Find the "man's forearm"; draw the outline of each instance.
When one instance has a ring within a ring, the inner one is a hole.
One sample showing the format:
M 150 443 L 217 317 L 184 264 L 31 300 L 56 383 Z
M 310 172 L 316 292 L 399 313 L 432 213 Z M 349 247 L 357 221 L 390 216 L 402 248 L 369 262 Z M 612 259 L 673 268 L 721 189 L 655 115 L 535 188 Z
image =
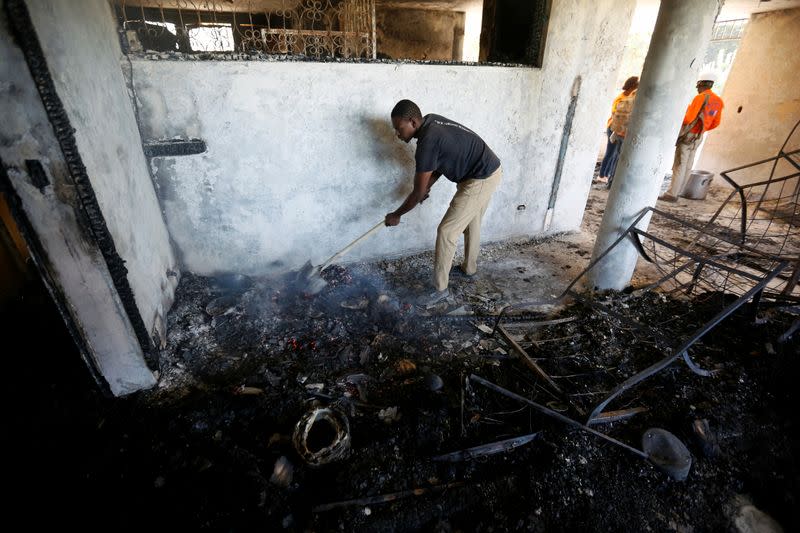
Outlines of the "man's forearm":
M 424 194 L 420 195 L 419 190 L 418 192 L 415 188 L 408 196 L 398 209 L 394 211 L 394 214 L 401 216 L 405 214 L 411 210 L 419 204 L 424 198 Z
M 399 217 L 410 211 L 425 199 L 431 187 L 438 177 L 438 173 L 428 172 L 423 173 L 416 173 L 414 181 L 414 186 L 412 191 L 398 209 L 392 213 Z

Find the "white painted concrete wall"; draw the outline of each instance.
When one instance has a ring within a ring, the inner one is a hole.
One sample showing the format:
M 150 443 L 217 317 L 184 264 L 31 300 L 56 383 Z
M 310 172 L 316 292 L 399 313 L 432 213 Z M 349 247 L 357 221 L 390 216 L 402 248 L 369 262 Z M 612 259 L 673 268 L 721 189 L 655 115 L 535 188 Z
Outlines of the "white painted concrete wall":
M 800 55 L 797 44 L 800 40 L 800 7 L 795 9 L 756 14 L 750 19 L 722 95 L 725 105 L 720 128 L 708 133 L 703 150 L 695 167 L 716 173 L 774 156 L 800 117 Z M 746 173 L 738 173 L 732 176 L 748 183 L 767 179 L 770 169 L 765 166 Z M 778 169 L 778 175 L 786 175 L 792 168 L 787 163 Z M 778 194 L 776 189 L 767 194 Z M 715 183 L 723 183 L 718 178 Z
M 602 128 L 615 88 L 616 71 L 635 0 L 554 0 L 543 69 L 423 65 L 284 62 L 133 60 L 132 74 L 144 138 L 200 137 L 208 143 L 208 153 L 192 156 L 153 159 L 157 190 L 171 235 L 185 268 L 202 274 L 231 270 L 257 274 L 296 267 L 308 259 L 319 262 L 354 239 L 398 206 L 411 187 L 414 146 L 396 140 L 388 117 L 392 107 L 401 97 L 415 100 L 425 112 L 439 113 L 471 127 L 487 141 L 503 162 L 504 179 L 485 216 L 483 240 L 541 235 L 573 81 L 579 74 L 583 80 L 550 233 L 578 229 L 587 197 L 599 141 L 596 132 Z M 433 248 L 436 227 L 454 192 L 454 185 L 441 179 L 428 202 L 405 216 L 400 227 L 388 229 L 352 254 L 349 258 L 372 258 Z
M 61 311 L 66 314 L 85 341 L 82 352 L 92 366 L 102 374 L 114 394 L 121 395 L 155 385 L 155 378 L 146 366 L 140 346 L 114 286 L 106 264 L 93 239 L 87 237 L 87 228 L 77 201 L 78 194 L 66 169 L 66 165 L 21 51 L 15 45 L 10 36 L 4 10 L 0 0 L 0 115 L 2 122 L 0 129 L 0 157 L 7 170 L 13 188 L 22 201 L 25 214 L 33 227 L 45 253 L 40 269 L 45 270 L 52 283 L 49 288 L 65 297 L 67 304 Z M 40 160 L 51 183 L 41 192 L 32 185 L 25 163 L 26 158 Z M 4 356 L 38 358 L 36 353 L 16 353 L 9 345 Z
M 132 106 L 120 67 L 121 50 L 116 30 L 117 24 L 107 0 L 84 0 L 67 2 L 59 0 L 26 0 L 27 4 L 57 90 L 73 126 L 79 150 L 118 253 L 125 260 L 130 284 L 139 309 L 148 331 L 152 331 L 157 320 L 171 305 L 178 278 L 167 276 L 167 270 L 177 268 L 165 225 L 148 171 Z

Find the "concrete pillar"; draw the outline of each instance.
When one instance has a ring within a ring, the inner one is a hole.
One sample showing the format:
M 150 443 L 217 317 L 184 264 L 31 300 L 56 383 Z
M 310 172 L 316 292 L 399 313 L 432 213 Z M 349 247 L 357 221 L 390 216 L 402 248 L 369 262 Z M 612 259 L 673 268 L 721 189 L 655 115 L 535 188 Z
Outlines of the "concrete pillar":
M 641 82 L 610 194 L 594 248 L 593 259 L 603 253 L 621 234 L 644 208 L 655 205 L 664 176 L 660 175 L 665 160 L 671 161 L 674 155 L 675 142 L 688 101 L 684 97 L 688 87 L 693 87 L 705 47 L 710 39 L 713 23 L 721 5 L 722 0 L 662 0 L 641 76 Z M 630 282 L 637 260 L 637 253 L 632 244 L 625 239 L 590 272 L 591 285 L 600 289 L 622 289 Z M 645 228 L 650 221 L 648 217 L 640 222 L 640 227 Z

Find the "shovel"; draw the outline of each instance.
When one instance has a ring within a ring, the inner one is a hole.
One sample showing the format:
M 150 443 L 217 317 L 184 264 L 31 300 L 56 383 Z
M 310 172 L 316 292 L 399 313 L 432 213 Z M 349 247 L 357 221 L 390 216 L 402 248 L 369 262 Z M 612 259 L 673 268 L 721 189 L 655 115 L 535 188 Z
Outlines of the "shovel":
M 385 220 L 381 221 L 364 234 L 359 237 L 331 257 L 320 266 L 315 266 L 309 261 L 301 268 L 297 275 L 296 280 L 297 285 L 302 287 L 305 293 L 313 295 L 317 294 L 324 289 L 327 283 L 320 275 L 322 271 L 329 267 L 332 263 L 339 259 L 362 241 L 366 239 L 376 232 L 385 225 Z

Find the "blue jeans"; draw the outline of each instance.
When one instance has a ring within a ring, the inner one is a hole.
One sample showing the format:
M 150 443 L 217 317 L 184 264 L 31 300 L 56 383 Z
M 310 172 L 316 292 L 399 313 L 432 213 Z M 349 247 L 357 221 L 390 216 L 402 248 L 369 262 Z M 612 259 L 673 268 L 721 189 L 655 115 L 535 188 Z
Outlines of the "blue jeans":
M 610 182 L 614 175 L 622 145 L 622 138 L 618 139 L 616 143 L 610 143 L 611 130 L 607 129 L 607 135 L 608 139 L 605 155 L 601 164 L 600 173 L 600 177 L 608 177 Z

